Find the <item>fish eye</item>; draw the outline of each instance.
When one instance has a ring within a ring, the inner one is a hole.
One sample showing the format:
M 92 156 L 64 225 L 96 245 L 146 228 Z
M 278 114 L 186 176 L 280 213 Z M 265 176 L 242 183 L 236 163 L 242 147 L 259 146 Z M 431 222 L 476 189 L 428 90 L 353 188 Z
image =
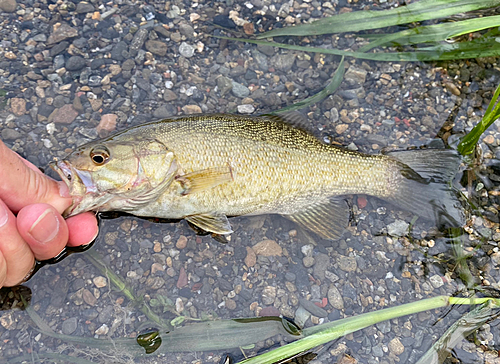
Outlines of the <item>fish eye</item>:
M 99 166 L 104 164 L 109 160 L 110 154 L 109 150 L 106 147 L 102 146 L 97 146 L 91 150 L 90 155 L 91 158 L 94 163 L 95 164 Z

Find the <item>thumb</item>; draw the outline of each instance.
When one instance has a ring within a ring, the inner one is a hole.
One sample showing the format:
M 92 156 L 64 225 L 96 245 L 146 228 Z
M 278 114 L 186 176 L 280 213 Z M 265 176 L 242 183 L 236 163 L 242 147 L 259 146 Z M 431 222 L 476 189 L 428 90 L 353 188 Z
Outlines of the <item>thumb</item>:
M 46 203 L 52 205 L 61 213 L 72 204 L 72 200 L 69 196 L 68 190 L 66 186 L 63 182 L 57 182 L 42 173 L 28 162 L 6 147 L 4 143 L 0 141 L 0 181 L 0 197 L 15 214 L 24 207 L 34 203 Z

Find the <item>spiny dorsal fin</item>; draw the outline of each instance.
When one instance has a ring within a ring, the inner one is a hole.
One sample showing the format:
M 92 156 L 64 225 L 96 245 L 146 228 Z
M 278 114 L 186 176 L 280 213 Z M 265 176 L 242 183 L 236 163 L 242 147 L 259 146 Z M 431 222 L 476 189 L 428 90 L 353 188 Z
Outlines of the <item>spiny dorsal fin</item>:
M 284 112 L 278 115 L 272 114 L 266 114 L 260 115 L 272 121 L 286 124 L 300 130 L 313 135 L 318 136 L 316 132 L 311 128 L 311 124 L 304 115 L 297 111 L 292 111 L 288 112 Z
M 342 199 L 330 199 L 330 200 L 312 205 L 300 212 L 292 215 L 283 215 L 284 217 L 297 223 L 309 230 L 317 234 L 324 239 L 335 240 L 341 236 L 348 224 L 349 218 L 349 211 L 346 201 Z

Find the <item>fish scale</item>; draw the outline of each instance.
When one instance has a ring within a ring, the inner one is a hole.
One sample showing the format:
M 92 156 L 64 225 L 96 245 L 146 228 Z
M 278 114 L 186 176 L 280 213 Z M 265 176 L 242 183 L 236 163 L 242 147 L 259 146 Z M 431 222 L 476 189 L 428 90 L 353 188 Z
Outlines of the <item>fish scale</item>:
M 349 214 L 344 195 L 355 194 L 367 194 L 389 201 L 429 219 L 445 214 L 456 220 L 459 214 L 447 211 L 455 208 L 456 201 L 447 184 L 460 162 L 460 158 L 452 150 L 417 150 L 391 155 L 370 155 L 347 150 L 324 143 L 303 128 L 304 122 L 300 114 L 290 114 L 284 117 L 265 115 L 258 117 L 216 114 L 187 116 L 138 125 L 109 137 L 83 145 L 54 167 L 78 197 L 68 211 L 68 215 L 91 209 L 98 211 L 117 210 L 126 211 L 139 216 L 150 216 L 173 219 L 185 219 L 204 230 L 219 234 L 226 234 L 232 231 L 226 216 L 265 214 L 280 214 L 294 221 L 328 239 L 338 239 L 347 223 Z M 105 161 L 101 166 L 90 157 L 103 150 Z M 100 191 L 95 195 L 81 193 L 90 186 L 81 187 L 82 183 L 92 183 L 92 190 Z M 123 186 L 138 185 L 141 193 L 125 190 Z M 68 180 L 61 171 L 84 177 Z M 117 180 L 115 187 L 109 189 L 109 181 Z M 154 147 L 154 153 L 146 152 Z

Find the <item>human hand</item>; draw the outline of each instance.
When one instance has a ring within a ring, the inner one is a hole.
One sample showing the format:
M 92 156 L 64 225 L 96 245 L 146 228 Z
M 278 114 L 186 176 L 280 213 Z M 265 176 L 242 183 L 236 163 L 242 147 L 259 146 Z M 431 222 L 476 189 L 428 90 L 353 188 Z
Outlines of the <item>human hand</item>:
M 93 213 L 87 212 L 64 220 L 61 213 L 73 203 L 65 183 L 56 181 L 45 175 L 35 166 L 8 148 L 0 140 L 0 287 L 18 285 L 30 273 L 36 260 L 43 260 L 50 259 L 60 253 L 66 245 L 71 246 L 78 246 L 88 244 L 96 237 L 98 232 L 97 221 Z

